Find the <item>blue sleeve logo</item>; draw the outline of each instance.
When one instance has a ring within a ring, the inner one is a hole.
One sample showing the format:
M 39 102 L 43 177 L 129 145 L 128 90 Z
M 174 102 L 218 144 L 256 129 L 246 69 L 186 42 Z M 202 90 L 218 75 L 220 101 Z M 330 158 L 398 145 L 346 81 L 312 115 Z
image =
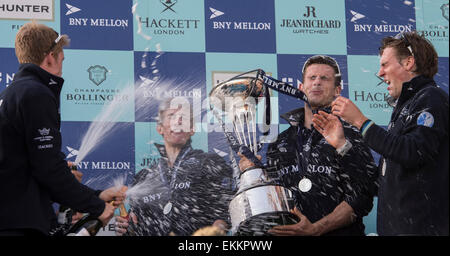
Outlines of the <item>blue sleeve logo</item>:
M 434 124 L 434 118 L 432 114 L 428 112 L 422 112 L 417 119 L 417 125 L 425 126 L 428 127 L 432 127 Z

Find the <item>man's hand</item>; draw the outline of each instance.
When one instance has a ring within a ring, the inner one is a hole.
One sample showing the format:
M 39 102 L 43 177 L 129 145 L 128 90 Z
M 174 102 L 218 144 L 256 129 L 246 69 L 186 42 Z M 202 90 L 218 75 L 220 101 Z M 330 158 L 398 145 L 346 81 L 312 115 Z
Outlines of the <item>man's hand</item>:
M 341 123 L 339 119 L 335 116 L 327 113 L 323 111 L 319 111 L 319 113 L 314 115 L 312 120 L 314 128 L 320 133 L 321 133 L 326 140 L 331 145 L 336 149 L 337 149 L 344 145 L 346 141 L 343 128 Z
M 228 229 L 228 224 L 223 220 L 219 219 L 215 221 L 214 222 L 212 226 L 215 226 L 224 231 L 227 231 Z
M 360 129 L 363 124 L 368 118 L 364 116 L 355 104 L 350 100 L 344 97 L 340 96 L 339 95 L 332 103 L 332 114 L 339 116 L 347 122 L 356 127 Z
M 129 223 L 127 219 L 120 216 L 116 216 L 115 219 L 115 232 L 117 236 L 122 236 L 127 232 L 129 225 Z M 129 218 L 134 222 L 132 223 L 137 224 L 138 220 L 137 221 L 137 216 L 132 212 L 129 213 Z
M 71 223 L 72 225 L 79 221 L 84 215 L 83 213 L 79 212 L 75 212 L 72 216 L 72 221 Z
M 126 194 L 125 193 L 127 189 L 127 187 L 125 186 L 120 187 L 122 188 L 112 187 L 105 190 L 100 193 L 99 198 L 106 202 L 108 202 L 112 201 L 114 207 L 117 207 L 124 202 Z
M 282 236 L 318 236 L 322 233 L 319 225 L 311 223 L 306 216 L 304 216 L 297 208 L 293 208 L 295 209 L 290 211 L 301 219 L 298 223 L 291 225 L 286 225 L 276 226 L 267 232 L 273 235 Z
M 241 171 L 243 171 L 247 170 L 247 169 L 255 166 L 255 164 L 250 160 L 240 153 L 237 153 L 240 158 L 241 158 L 239 162 L 239 167 Z M 256 156 L 260 161 L 262 158 L 262 156 L 258 155 Z
M 114 215 L 115 207 L 109 203 L 106 203 L 105 201 L 105 208 L 103 212 L 98 218 L 103 224 L 103 226 L 106 226 L 111 219 Z
M 81 182 L 83 174 L 83 173 L 77 170 L 72 170 L 72 167 L 75 166 L 75 163 L 71 162 L 72 161 L 67 161 L 67 164 L 69 168 L 70 168 L 72 173 L 79 182 Z

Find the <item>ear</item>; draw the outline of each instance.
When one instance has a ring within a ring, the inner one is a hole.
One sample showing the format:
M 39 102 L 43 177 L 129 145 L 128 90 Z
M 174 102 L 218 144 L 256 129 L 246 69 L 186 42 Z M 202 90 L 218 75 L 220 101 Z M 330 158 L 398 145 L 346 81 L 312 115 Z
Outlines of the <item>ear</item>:
M 336 98 L 338 96 L 340 96 L 342 89 L 341 85 L 340 84 L 337 86 L 335 86 L 335 94 Z
M 415 65 L 415 58 L 412 56 L 408 56 L 404 61 L 404 66 L 407 71 L 411 71 L 411 73 L 414 69 Z
M 163 135 L 163 128 L 159 123 L 156 128 L 156 129 L 158 133 L 158 134 Z
M 302 91 L 303 91 L 303 84 L 301 81 L 298 86 L 298 89 Z

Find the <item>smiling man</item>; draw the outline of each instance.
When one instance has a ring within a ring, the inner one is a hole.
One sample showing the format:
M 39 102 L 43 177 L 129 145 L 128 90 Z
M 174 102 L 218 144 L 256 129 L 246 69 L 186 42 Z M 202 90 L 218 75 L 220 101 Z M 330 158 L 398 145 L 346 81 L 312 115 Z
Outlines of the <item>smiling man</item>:
M 438 56 L 433 46 L 428 40 L 414 32 L 397 34 L 397 36 L 384 38 L 380 50 L 380 66 L 379 75 L 386 82 L 390 96 L 396 101 L 387 132 L 363 115 L 353 102 L 340 96 L 332 103 L 332 114 L 339 116 L 360 129 L 365 141 L 371 148 L 382 156 L 379 166 L 380 170 L 377 217 L 377 230 L 380 235 L 449 235 L 449 175 L 449 126 L 449 105 L 448 94 L 438 87 L 433 79 L 438 69 Z M 332 116 L 321 112 L 314 121 L 317 126 L 339 137 L 337 129 L 332 128 L 334 120 Z
M 159 105 L 158 116 L 157 133 L 163 137 L 164 145 L 154 143 L 161 157 L 149 167 L 138 172 L 131 187 L 141 187 L 147 192 L 142 195 L 130 199 L 131 212 L 131 219 L 116 217 L 116 235 L 155 236 L 180 235 L 187 236 L 191 235 L 197 230 L 204 227 L 214 225 L 224 230 L 227 225 L 225 221 L 228 217 L 228 205 L 232 195 L 232 169 L 221 157 L 214 153 L 207 153 L 191 147 L 191 138 L 194 134 L 193 117 L 192 108 L 186 98 L 179 97 L 166 99 Z

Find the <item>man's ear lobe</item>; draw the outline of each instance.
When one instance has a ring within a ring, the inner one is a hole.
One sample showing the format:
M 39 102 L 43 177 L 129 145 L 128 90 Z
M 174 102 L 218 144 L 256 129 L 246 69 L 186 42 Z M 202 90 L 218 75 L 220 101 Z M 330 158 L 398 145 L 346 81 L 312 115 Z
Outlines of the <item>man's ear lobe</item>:
M 161 125 L 159 123 L 156 128 L 157 132 L 158 132 L 158 134 L 162 135 L 163 133 L 163 129 Z

